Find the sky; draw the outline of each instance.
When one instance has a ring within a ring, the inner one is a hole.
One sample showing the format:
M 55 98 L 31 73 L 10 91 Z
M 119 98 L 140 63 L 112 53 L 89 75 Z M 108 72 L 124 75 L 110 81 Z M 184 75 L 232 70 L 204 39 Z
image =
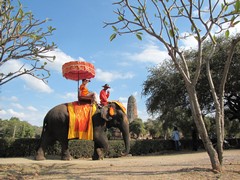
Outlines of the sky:
M 104 22 L 114 22 L 117 18 L 113 12 L 116 8 L 112 4 L 114 0 L 87 0 L 83 1 L 79 0 L 20 0 L 25 8 L 25 12 L 31 11 L 37 19 L 43 20 L 47 18 L 52 19 L 45 25 L 56 28 L 52 36 L 47 38 L 49 42 L 53 41 L 59 47 L 49 54 L 57 57 L 53 63 L 48 63 L 47 68 L 51 71 L 51 75 L 48 80 L 48 84 L 45 84 L 41 81 L 28 76 L 23 76 L 15 79 L 0 87 L 0 119 L 9 119 L 12 117 L 17 117 L 21 120 L 26 121 L 33 125 L 42 126 L 44 117 L 50 109 L 59 104 L 70 102 L 77 100 L 77 91 L 78 85 L 76 81 L 68 80 L 62 76 L 62 65 L 67 62 L 72 61 L 86 61 L 92 63 L 95 67 L 96 75 L 88 85 L 88 89 L 97 93 L 98 96 L 104 84 L 108 83 L 111 87 L 109 100 L 120 100 L 127 108 L 127 103 L 129 96 L 133 95 L 136 99 L 138 112 L 138 117 L 145 121 L 149 118 L 153 118 L 146 111 L 146 97 L 141 95 L 143 84 L 147 79 L 148 74 L 148 68 L 155 66 L 163 61 L 164 59 L 169 58 L 165 49 L 156 40 L 149 36 L 143 34 L 143 41 L 138 40 L 134 35 L 127 34 L 110 41 L 110 37 L 113 32 L 111 27 L 104 27 Z M 184 41 L 185 46 L 194 46 L 193 40 Z M 5 69 L 12 69 L 19 64 L 16 62 L 5 67 Z
M 45 84 L 41 81 L 28 76 L 23 76 L 15 79 L 7 83 L 0 87 L 0 119 L 9 119 L 12 117 L 17 117 L 21 120 L 26 121 L 33 125 L 42 126 L 44 117 L 49 110 L 58 104 L 75 101 L 77 98 L 77 82 L 65 79 L 62 75 L 62 65 L 67 62 L 72 61 L 86 61 L 92 63 L 95 67 L 96 75 L 88 85 L 88 89 L 97 93 L 98 96 L 104 84 L 108 83 L 111 87 L 109 100 L 120 100 L 127 108 L 127 100 L 132 94 L 136 99 L 138 111 L 138 117 L 145 121 L 151 116 L 147 114 L 145 104 L 146 98 L 141 95 L 143 82 L 146 80 L 148 73 L 148 68 L 158 64 L 161 60 L 167 56 L 165 52 L 160 50 L 155 41 L 149 37 L 144 38 L 142 42 L 132 35 L 128 35 L 122 36 L 110 41 L 110 37 L 113 32 L 111 27 L 104 27 L 104 22 L 110 22 L 117 19 L 113 12 L 114 8 L 112 1 L 94 0 L 83 1 L 77 0 L 54 0 L 50 1 L 46 0 L 22 0 L 21 2 L 25 8 L 25 12 L 31 11 L 37 19 L 43 20 L 47 18 L 52 19 L 45 25 L 57 28 L 53 35 L 47 39 L 56 43 L 58 47 L 51 55 L 55 55 L 56 59 L 52 64 L 48 63 L 48 68 L 51 72 L 51 76 L 48 80 L 48 84 Z M 17 63 L 10 64 L 12 69 Z

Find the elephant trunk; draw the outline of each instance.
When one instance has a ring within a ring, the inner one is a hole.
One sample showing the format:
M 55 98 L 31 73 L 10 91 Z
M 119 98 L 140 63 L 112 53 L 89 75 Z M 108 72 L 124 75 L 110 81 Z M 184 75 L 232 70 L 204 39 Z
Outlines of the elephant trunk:
M 121 130 L 122 133 L 125 146 L 125 152 L 122 152 L 121 155 L 124 156 L 128 155 L 130 150 L 130 142 L 129 127 L 129 123 L 126 115 L 125 117 L 124 115 L 123 122 Z

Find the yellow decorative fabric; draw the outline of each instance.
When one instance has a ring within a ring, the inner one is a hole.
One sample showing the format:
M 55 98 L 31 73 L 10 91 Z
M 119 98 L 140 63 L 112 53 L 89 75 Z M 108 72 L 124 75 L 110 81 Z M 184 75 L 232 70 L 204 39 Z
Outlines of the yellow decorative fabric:
M 117 101 L 109 101 L 115 103 L 116 103 L 122 110 L 125 114 L 127 114 L 126 109 L 121 102 Z
M 84 140 L 93 140 L 93 135 L 92 116 L 96 110 L 96 106 L 94 105 L 89 104 L 79 105 L 78 102 L 71 102 L 73 103 L 68 103 L 69 120 L 69 124 L 68 139 L 76 139 L 76 138 Z

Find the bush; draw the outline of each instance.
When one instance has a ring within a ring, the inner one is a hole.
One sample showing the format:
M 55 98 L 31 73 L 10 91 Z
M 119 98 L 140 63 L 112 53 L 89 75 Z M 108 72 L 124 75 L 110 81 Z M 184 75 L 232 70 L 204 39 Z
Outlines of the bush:
M 73 140 L 69 141 L 69 146 L 70 152 L 73 158 L 88 158 L 92 157 L 93 153 L 93 149 L 94 145 L 93 141 L 83 140 Z
M 21 157 L 34 156 L 36 152 L 39 143 L 39 139 L 15 139 L 9 138 L 7 139 L 0 139 L 0 157 Z M 169 151 L 175 149 L 174 144 L 172 140 L 163 140 L 156 139 L 152 140 L 130 140 L 130 154 L 135 156 L 140 155 L 144 155 L 158 153 Z M 93 150 L 94 142 L 85 140 L 69 140 L 69 148 L 71 155 L 75 158 L 91 158 L 93 154 Z M 105 155 L 110 158 L 119 157 L 125 148 L 123 140 L 109 140 L 109 151 Z M 61 156 L 61 147 L 58 142 L 53 145 L 48 147 L 46 151 L 46 155 L 56 155 Z M 240 148 L 240 139 L 228 139 L 231 148 Z M 181 140 L 182 148 L 183 149 L 191 150 L 191 140 Z M 201 143 L 199 142 L 202 149 Z

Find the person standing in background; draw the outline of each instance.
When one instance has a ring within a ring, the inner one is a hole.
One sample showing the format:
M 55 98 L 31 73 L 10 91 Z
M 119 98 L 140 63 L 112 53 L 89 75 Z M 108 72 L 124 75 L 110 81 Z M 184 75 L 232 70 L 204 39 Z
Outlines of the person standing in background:
M 192 127 L 192 149 L 193 151 L 197 151 L 198 149 L 198 133 L 196 128 L 194 127 Z
M 178 127 L 174 127 L 174 129 L 172 135 L 172 139 L 174 140 L 175 146 L 175 148 L 178 152 L 180 149 L 180 144 L 181 146 L 179 139 L 180 141 L 180 137 L 179 132 L 177 128 Z

